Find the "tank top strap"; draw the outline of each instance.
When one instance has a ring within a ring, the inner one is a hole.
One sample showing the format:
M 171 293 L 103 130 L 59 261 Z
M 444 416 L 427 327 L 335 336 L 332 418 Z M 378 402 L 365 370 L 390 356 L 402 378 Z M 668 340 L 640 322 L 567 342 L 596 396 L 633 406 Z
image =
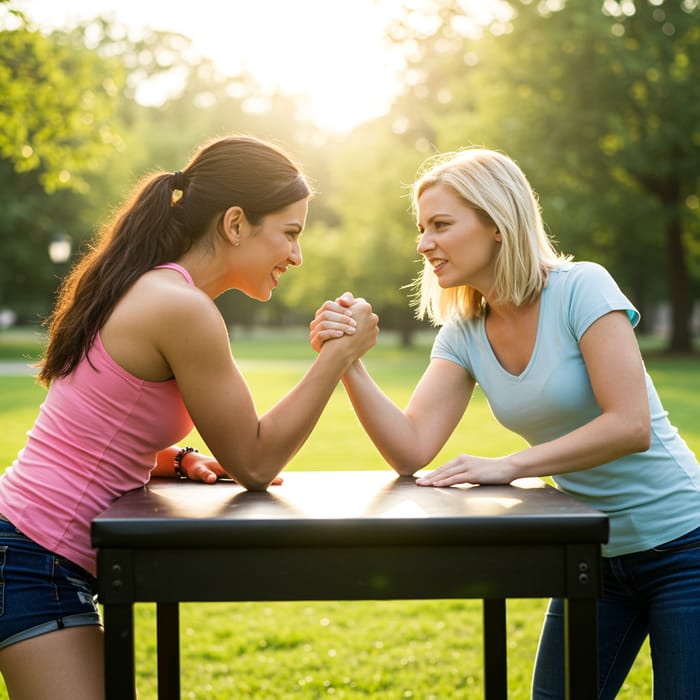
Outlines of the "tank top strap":
M 176 263 L 166 263 L 155 266 L 154 269 L 160 269 L 164 268 L 168 269 L 172 269 L 180 273 L 191 286 L 195 286 L 192 278 L 188 271 L 183 267 Z

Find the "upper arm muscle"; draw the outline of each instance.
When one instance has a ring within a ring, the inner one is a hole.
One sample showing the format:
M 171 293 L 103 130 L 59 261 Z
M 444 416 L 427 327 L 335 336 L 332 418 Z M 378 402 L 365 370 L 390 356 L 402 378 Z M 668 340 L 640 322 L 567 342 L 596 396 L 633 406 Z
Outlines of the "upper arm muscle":
M 208 298 L 200 297 L 180 305 L 177 314 L 184 324 L 163 334 L 161 349 L 171 368 L 186 406 L 197 429 L 218 461 L 226 468 L 245 463 L 245 455 L 251 456 L 255 449 L 257 433 L 258 417 L 250 390 L 232 357 L 227 329 L 215 305 Z
M 594 322 L 586 331 L 580 341 L 580 347 L 597 402 L 603 412 L 610 411 L 621 413 L 631 419 L 648 420 L 649 412 L 643 363 L 633 329 L 625 313 L 616 311 L 604 315 Z

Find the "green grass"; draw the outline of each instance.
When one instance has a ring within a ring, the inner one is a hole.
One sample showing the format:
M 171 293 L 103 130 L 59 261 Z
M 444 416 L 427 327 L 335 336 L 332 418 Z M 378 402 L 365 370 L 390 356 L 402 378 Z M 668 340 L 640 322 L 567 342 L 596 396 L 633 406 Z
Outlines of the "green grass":
M 211 700 L 236 698 L 287 699 L 328 698 L 394 700 L 405 698 L 482 698 L 481 610 L 479 601 L 429 601 L 182 604 L 181 609 L 182 697 Z M 299 380 L 313 358 L 303 332 L 291 331 L 281 335 L 234 335 L 234 352 L 252 389 L 259 411 L 265 411 Z M 339 386 L 311 437 L 287 469 L 387 469 L 366 437 Z M 647 365 L 672 420 L 696 454 L 700 449 L 697 397 L 700 392 L 700 363 L 694 358 L 672 359 L 650 354 Z M 508 601 L 509 699 L 524 700 L 529 697 L 530 674 L 545 605 L 545 600 L 512 600 Z M 29 376 L 0 377 L 0 470 L 12 461 L 23 444 L 45 391 Z M 431 337 L 422 335 L 414 349 L 402 350 L 391 335 L 386 334 L 365 361 L 380 385 L 403 406 L 427 362 Z M 464 420 L 434 463 L 438 464 L 461 451 L 471 450 L 494 456 L 515 449 L 523 442 L 496 424 L 481 393 L 477 392 Z M 136 605 L 137 680 L 140 700 L 155 699 L 155 605 Z M 623 700 L 651 698 L 649 650 L 645 645 L 619 697 Z M 14 355 L 2 351 L 4 338 L 0 335 L 0 359 L 24 354 L 35 358 L 40 350 L 32 339 L 14 343 Z M 200 437 L 194 434 L 189 441 L 203 448 Z M 0 700 L 7 698 L 0 682 Z

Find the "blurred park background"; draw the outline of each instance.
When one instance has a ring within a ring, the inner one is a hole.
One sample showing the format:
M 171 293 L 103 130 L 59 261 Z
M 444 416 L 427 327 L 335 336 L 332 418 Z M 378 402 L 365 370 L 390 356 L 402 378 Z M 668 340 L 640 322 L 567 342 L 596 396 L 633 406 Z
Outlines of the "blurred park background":
M 408 346 L 420 328 L 409 307 L 406 287 L 418 273 L 415 225 L 408 210 L 407 188 L 425 157 L 474 144 L 505 151 L 521 164 L 538 193 L 548 229 L 563 251 L 606 265 L 642 313 L 640 332 L 661 335 L 667 352 L 688 353 L 700 328 L 700 21 L 699 0 L 361 0 L 355 2 L 256 2 L 257 16 L 247 3 L 118 3 L 59 3 L 36 0 L 0 0 L 0 325 L 38 325 L 50 308 L 58 281 L 81 250 L 142 175 L 155 169 L 178 170 L 200 142 L 228 133 L 251 133 L 280 143 L 305 167 L 317 190 L 303 239 L 304 267 L 285 278 L 271 302 L 262 305 L 231 291 L 217 300 L 233 333 L 255 326 L 306 326 L 319 302 L 349 289 L 369 299 L 381 317 L 382 328 L 397 332 Z M 176 11 L 206 32 L 196 41 L 167 21 Z M 238 59 L 239 71 L 224 70 L 216 54 Z M 268 74 L 252 72 L 257 53 L 265 56 Z M 128 24 L 115 10 L 132 7 Z
M 366 358 L 385 390 L 403 404 L 426 363 L 433 331 L 413 318 L 406 288 L 420 269 L 406 191 L 422 162 L 432 154 L 475 144 L 504 151 L 520 162 L 539 195 L 547 227 L 563 251 L 606 265 L 643 314 L 639 333 L 647 364 L 672 419 L 696 452 L 700 447 L 697 407 L 700 367 L 695 353 L 700 327 L 700 11 L 698 0 L 262 0 L 252 2 L 97 0 L 0 0 L 0 359 L 34 358 L 41 352 L 41 320 L 49 313 L 60 278 L 141 176 L 153 170 L 181 168 L 199 142 L 230 133 L 249 133 L 281 143 L 305 167 L 317 191 L 303 238 L 304 266 L 286 276 L 270 302 L 262 305 L 232 291 L 217 300 L 231 330 L 232 346 L 263 411 L 298 380 L 312 356 L 303 331 L 321 301 L 349 289 L 368 298 L 381 317 L 380 345 Z M 184 606 L 183 697 L 350 698 L 481 698 L 480 613 L 473 601 L 406 601 L 399 603 L 358 603 Z M 357 423 L 346 399 L 337 395 L 291 468 L 387 468 Z M 22 444 L 45 391 L 29 376 L 0 376 L 0 469 L 10 464 Z M 509 697 L 525 700 L 545 601 L 509 601 Z M 496 455 L 517 447 L 517 438 L 496 425 L 479 391 L 468 416 L 439 458 L 449 458 L 477 440 L 481 453 Z M 140 696 L 154 698 L 154 609 L 143 604 L 137 611 L 140 630 L 150 621 L 137 646 Z M 645 647 L 619 697 L 634 700 L 651 696 L 649 653 Z

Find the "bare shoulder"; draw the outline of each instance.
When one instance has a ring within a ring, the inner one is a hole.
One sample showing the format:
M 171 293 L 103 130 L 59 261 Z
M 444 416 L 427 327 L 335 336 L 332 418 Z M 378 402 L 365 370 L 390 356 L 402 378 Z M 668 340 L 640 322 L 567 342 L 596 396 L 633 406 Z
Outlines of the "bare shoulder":
M 136 303 L 143 306 L 146 313 L 154 314 L 153 322 L 159 322 L 170 323 L 185 320 L 191 323 L 211 321 L 219 321 L 221 317 L 216 306 L 211 298 L 198 288 L 189 284 L 179 273 L 171 270 L 154 270 L 146 274 L 138 281 L 133 290 Z
M 154 270 L 146 273 L 138 280 L 119 302 L 101 331 L 102 341 L 108 353 L 125 369 L 140 378 L 157 381 L 169 378 L 174 374 L 169 357 L 185 339 L 191 344 L 200 341 L 223 343 L 228 347 L 226 329 L 219 311 L 213 301 L 201 290 L 190 285 L 179 273 L 169 270 Z

